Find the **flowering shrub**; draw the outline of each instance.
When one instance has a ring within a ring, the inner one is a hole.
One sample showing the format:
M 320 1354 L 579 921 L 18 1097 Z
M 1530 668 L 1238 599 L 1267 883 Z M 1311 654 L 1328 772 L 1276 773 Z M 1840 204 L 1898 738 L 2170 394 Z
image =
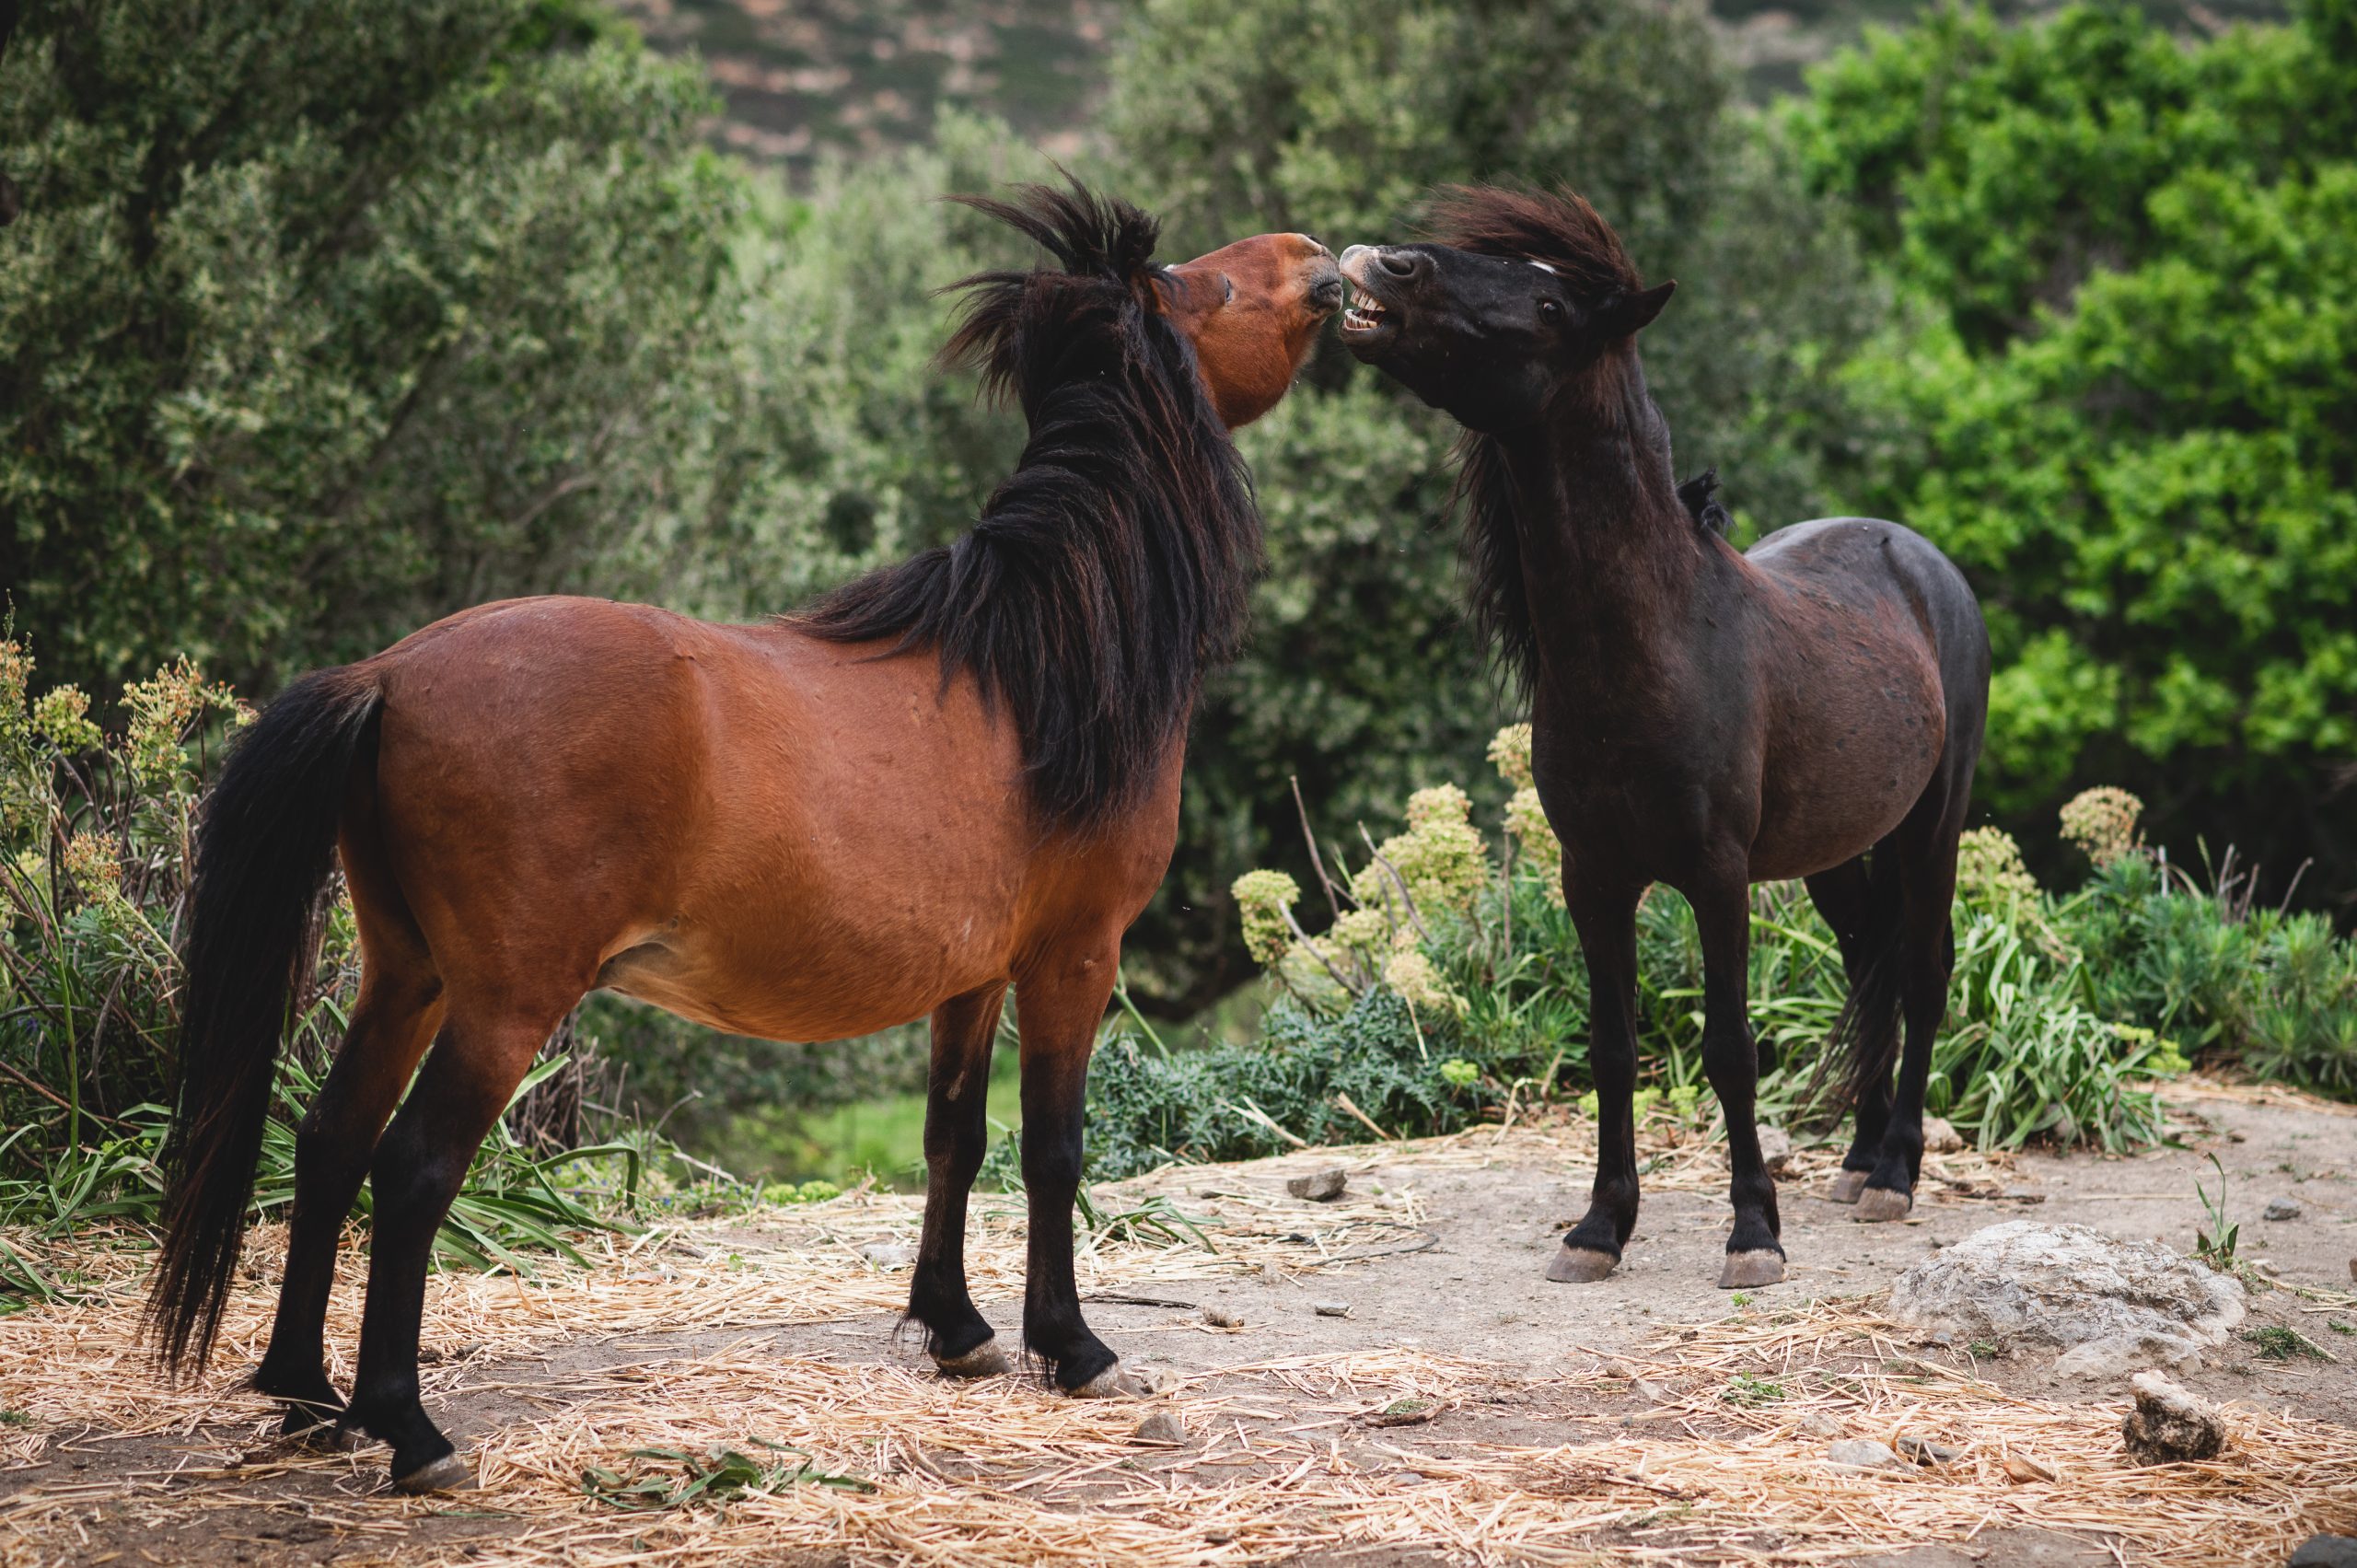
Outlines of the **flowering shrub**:
M 2141 850 L 2142 846 L 2138 825 L 2143 807 L 2142 800 L 2128 791 L 2111 786 L 2100 786 L 2081 792 L 2060 809 L 2062 838 L 2082 849 L 2099 871 Z

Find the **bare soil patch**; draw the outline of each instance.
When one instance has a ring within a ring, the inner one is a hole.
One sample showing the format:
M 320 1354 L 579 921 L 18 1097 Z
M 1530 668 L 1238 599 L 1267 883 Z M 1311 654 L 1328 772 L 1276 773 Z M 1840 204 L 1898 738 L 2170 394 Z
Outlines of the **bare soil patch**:
M 0 1561 L 14 1562 L 501 1563 L 1401 1563 L 1538 1561 L 1867 1562 L 1926 1568 L 2279 1562 L 2307 1533 L 2357 1530 L 2356 1116 L 2296 1096 L 2189 1084 L 2180 1098 L 2189 1146 L 2131 1157 L 1937 1157 L 1912 1218 L 1866 1227 L 1820 1197 L 1831 1156 L 1809 1150 L 1781 1185 L 1791 1280 L 1741 1295 L 1713 1288 L 1728 1218 L 1719 1151 L 1665 1131 L 1652 1142 L 1643 1218 L 1622 1269 L 1599 1285 L 1550 1285 L 1541 1272 L 1590 1176 L 1585 1127 L 1521 1128 L 1169 1172 L 1098 1191 L 1108 1214 L 1159 1198 L 1202 1225 L 1213 1251 L 1149 1233 L 1098 1235 L 1080 1276 L 1099 1333 L 1168 1389 L 1147 1402 L 1074 1403 L 1023 1377 L 944 1384 L 897 1325 L 905 1275 L 862 1256 L 872 1244 L 914 1238 L 914 1201 L 875 1193 L 623 1241 L 591 1272 L 435 1280 L 426 1312 L 428 1407 L 480 1461 L 480 1491 L 421 1500 L 382 1491 L 383 1451 L 320 1456 L 274 1443 L 273 1411 L 237 1385 L 264 1334 L 282 1237 L 257 1237 L 215 1375 L 197 1386 L 159 1388 L 134 1341 L 144 1259 L 89 1252 L 90 1300 L 1 1321 L 0 1499 Z M 1920 1342 L 1879 1316 L 1879 1295 L 1907 1264 L 1998 1219 L 2035 1216 L 2189 1248 L 2214 1151 L 2258 1279 L 2245 1334 L 2182 1380 L 2226 1406 L 2233 1440 L 2215 1462 L 2137 1469 L 2119 1444 L 2126 1386 L 2056 1377 L 2050 1355 Z M 680 1483 L 719 1448 L 802 1477 L 731 1501 L 636 1513 L 585 1493 L 584 1471 Z M 1019 1323 L 1020 1205 L 985 1200 L 970 1247 L 978 1297 L 1012 1343 Z M 1841 1437 L 1925 1439 L 1955 1453 L 1937 1466 L 1842 1471 L 1825 1454 Z M 1338 1202 L 1289 1198 L 1285 1179 L 1334 1162 L 1352 1173 Z M 356 1330 L 360 1253 L 352 1251 L 331 1336 L 347 1354 Z M 1132 1437 L 1155 1410 L 1183 1423 L 1175 1445 Z M 2055 1479 L 2010 1480 L 2006 1461 L 2026 1459 Z M 2279 1198 L 2297 1218 L 2259 1217 Z

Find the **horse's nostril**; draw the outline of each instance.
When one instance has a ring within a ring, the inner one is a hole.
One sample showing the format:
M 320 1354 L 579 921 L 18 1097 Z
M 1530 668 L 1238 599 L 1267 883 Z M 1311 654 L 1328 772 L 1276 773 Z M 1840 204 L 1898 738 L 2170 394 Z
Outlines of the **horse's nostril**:
M 1387 273 L 1396 277 L 1406 278 L 1411 275 L 1415 270 L 1416 258 L 1411 254 L 1407 254 L 1397 251 L 1386 251 L 1379 254 L 1378 262 Z

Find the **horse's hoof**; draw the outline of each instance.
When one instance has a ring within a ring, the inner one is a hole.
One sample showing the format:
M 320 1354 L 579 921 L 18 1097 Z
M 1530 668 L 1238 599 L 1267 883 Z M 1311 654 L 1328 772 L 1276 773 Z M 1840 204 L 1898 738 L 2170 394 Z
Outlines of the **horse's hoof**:
M 1567 1244 L 1560 1248 L 1546 1271 L 1546 1279 L 1557 1283 L 1594 1283 L 1608 1278 L 1620 1260 L 1615 1256 L 1595 1249 L 1573 1247 Z
M 1846 1204 L 1857 1202 L 1871 1173 L 1843 1168 L 1838 1172 L 1826 1194 L 1829 1201 Z
M 368 1442 L 367 1434 L 359 1428 L 331 1420 L 284 1434 L 286 1441 L 298 1447 L 322 1453 L 349 1453 L 357 1451 Z
M 1086 1383 L 1066 1390 L 1067 1396 L 1074 1399 L 1092 1400 L 1132 1399 L 1148 1397 L 1149 1390 L 1144 1382 L 1117 1362 Z
M 1720 1289 L 1741 1289 L 1759 1287 L 1782 1283 L 1785 1276 L 1785 1260 L 1782 1254 L 1772 1249 L 1755 1249 L 1727 1253 L 1718 1284 Z
M 407 1474 L 392 1476 L 391 1484 L 396 1491 L 409 1494 L 472 1490 L 476 1484 L 474 1467 L 454 1451 L 430 1462 Z
M 958 1355 L 935 1357 L 936 1367 L 943 1376 L 957 1379 L 969 1380 L 1004 1375 L 1012 1369 L 1011 1360 L 993 1337 L 968 1352 Z
M 1883 1188 L 1867 1188 L 1859 1195 L 1855 1218 L 1859 1223 L 1884 1223 L 1903 1220 L 1911 1211 L 1912 1202 L 1910 1194 Z

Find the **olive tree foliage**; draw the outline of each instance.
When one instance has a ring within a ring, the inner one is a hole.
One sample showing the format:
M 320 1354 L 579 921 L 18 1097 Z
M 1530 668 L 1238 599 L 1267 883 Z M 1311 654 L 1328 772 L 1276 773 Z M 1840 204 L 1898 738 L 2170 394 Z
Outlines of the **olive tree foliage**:
M 1125 30 L 1108 112 L 1119 166 L 1140 198 L 1172 215 L 1190 248 L 1268 228 L 1307 231 L 1332 246 L 1415 238 L 1426 195 L 1438 183 L 1486 180 L 1579 190 L 1618 227 L 1647 278 L 1680 278 L 1678 296 L 1644 340 L 1647 367 L 1688 472 L 1716 464 L 1745 528 L 1767 528 L 1841 505 L 1821 482 L 1819 433 L 1840 422 L 1835 366 L 1879 314 L 1841 231 L 1825 226 L 1785 153 L 1738 107 L 1698 7 L 1613 0 L 1439 4 L 1433 0 L 1283 0 L 1245 7 L 1202 0 L 1147 0 Z M 1482 751 L 1503 719 L 1520 717 L 1464 621 L 1448 504 L 1454 426 L 1328 343 L 1289 401 L 1243 436 L 1269 525 L 1269 561 L 1245 660 L 1206 695 L 1194 729 L 1182 843 L 1162 896 L 1133 943 L 1132 977 L 1168 1003 L 1198 1002 L 1248 974 L 1225 890 L 1238 873 L 1271 860 L 1307 878 L 1288 776 L 1296 774 L 1321 831 L 1354 845 L 1362 819 L 1375 831 L 1415 786 L 1490 775 Z
M 304 661 L 360 653 L 457 603 L 570 581 L 666 476 L 676 367 L 695 351 L 743 206 L 742 180 L 698 145 L 708 96 L 693 71 L 660 64 L 591 12 L 552 0 L 429 0 L 394 7 L 354 0 L 34 0 L 0 64 L 0 159 L 22 186 L 24 211 L 0 247 L 0 574 L 50 669 L 98 685 L 188 652 L 220 674 L 267 686 Z
M 2090 784 L 2126 784 L 2152 801 L 2157 830 L 2183 847 L 2199 832 L 2271 864 L 2270 897 L 2310 854 L 2307 896 L 2357 894 L 2357 846 L 2347 788 L 2357 772 L 2357 4 L 2308 0 L 2293 27 L 2239 28 L 2201 42 L 2175 38 L 2131 9 L 2073 8 L 2038 25 L 2006 29 L 1983 13 L 1946 9 L 1906 34 L 1884 35 L 1817 72 L 1787 127 L 1815 186 L 1835 200 L 1903 308 L 1846 372 L 1856 407 L 1875 417 L 1848 432 L 1858 500 L 1920 527 L 1958 560 L 1983 596 L 1998 661 L 1980 794 L 2000 812 L 2027 819 Z

